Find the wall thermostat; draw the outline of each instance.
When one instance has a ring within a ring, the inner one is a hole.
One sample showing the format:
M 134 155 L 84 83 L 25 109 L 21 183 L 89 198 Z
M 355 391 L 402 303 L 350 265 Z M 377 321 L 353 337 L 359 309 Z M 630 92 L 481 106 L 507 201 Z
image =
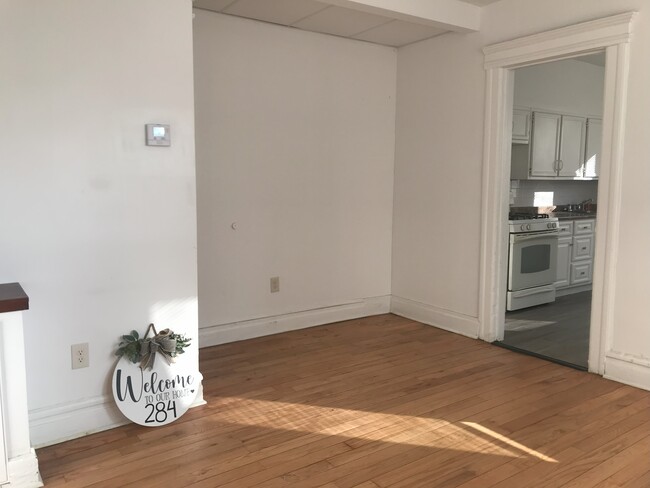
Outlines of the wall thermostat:
M 171 146 L 170 125 L 160 124 L 146 124 L 146 144 L 149 146 Z

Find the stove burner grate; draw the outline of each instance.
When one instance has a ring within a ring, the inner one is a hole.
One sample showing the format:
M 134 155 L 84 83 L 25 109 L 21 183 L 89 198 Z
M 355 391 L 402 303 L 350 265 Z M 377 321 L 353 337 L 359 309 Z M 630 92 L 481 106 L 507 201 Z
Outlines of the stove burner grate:
M 550 218 L 548 214 L 542 214 L 522 213 L 510 213 L 509 216 L 509 220 L 529 220 L 546 219 Z

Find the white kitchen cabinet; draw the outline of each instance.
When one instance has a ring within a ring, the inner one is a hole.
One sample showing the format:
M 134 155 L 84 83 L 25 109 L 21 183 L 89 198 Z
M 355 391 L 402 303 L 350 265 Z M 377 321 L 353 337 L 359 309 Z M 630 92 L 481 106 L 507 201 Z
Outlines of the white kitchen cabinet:
M 598 154 L 593 155 L 594 151 L 599 152 L 601 135 L 600 120 L 571 115 L 537 111 L 529 112 L 522 109 L 513 109 L 513 132 L 511 160 L 511 179 L 569 179 L 596 178 L 598 170 Z M 588 129 L 591 123 L 590 140 Z
M 574 222 L 572 221 L 566 221 L 564 220 L 559 222 L 558 231 L 559 229 L 559 236 L 560 238 L 567 237 L 572 237 L 573 235 L 573 228 Z
M 512 129 L 512 144 L 528 144 L 530 135 L 530 124 L 531 114 L 530 110 L 514 108 L 513 112 Z
M 590 284 L 592 281 L 592 271 L 593 261 L 586 261 L 588 262 L 572 263 L 571 266 L 571 285 L 579 285 Z
M 595 227 L 595 220 L 590 220 L 576 220 L 573 226 L 574 228 L 574 235 L 590 235 L 594 233 Z
M 572 261 L 579 261 L 584 260 L 593 259 L 593 244 L 594 236 L 592 235 L 573 236 L 573 244 Z
M 588 178 L 597 178 L 599 175 L 599 169 L 602 140 L 602 120 L 595 118 L 587 118 L 586 137 L 586 146 L 585 153 L 584 176 Z
M 587 122 L 585 118 L 563 115 L 561 118 L 561 126 L 560 137 L 558 141 L 558 171 L 557 175 L 560 177 L 583 177 L 584 169 L 584 163 L 586 127 Z
M 576 219 L 574 220 L 562 220 L 559 224 L 560 236 L 558 242 L 556 290 L 562 290 L 561 295 L 583 291 L 592 281 L 595 234 L 595 219 Z
M 571 252 L 573 237 L 561 237 L 558 242 L 557 259 L 557 268 L 556 283 L 555 281 L 556 288 L 562 288 L 570 285 L 571 256 Z
M 586 127 L 586 118 L 558 114 L 539 112 L 534 112 L 533 116 L 531 157 L 530 164 L 530 175 L 534 177 L 583 177 Z
M 530 169 L 529 174 L 533 177 L 553 177 L 557 176 L 558 166 L 558 147 L 560 138 L 562 117 L 561 115 L 541 112 L 533 112 L 533 123 L 531 136 Z

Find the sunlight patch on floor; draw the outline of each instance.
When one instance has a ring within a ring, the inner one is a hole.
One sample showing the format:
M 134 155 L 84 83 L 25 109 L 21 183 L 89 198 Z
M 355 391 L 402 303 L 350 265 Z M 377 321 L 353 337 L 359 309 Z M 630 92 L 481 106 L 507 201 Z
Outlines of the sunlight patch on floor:
M 557 461 L 478 424 L 470 422 L 453 423 L 442 419 L 355 410 L 312 405 L 233 397 L 221 397 L 218 402 L 221 406 L 213 404 L 217 411 L 214 417 L 216 421 L 279 430 L 289 430 L 328 436 L 341 436 L 346 438 L 370 442 L 382 442 L 480 453 L 516 458 L 533 457 L 548 462 Z
M 510 446 L 529 455 L 537 458 L 543 461 L 553 463 L 557 463 L 558 461 L 539 452 L 529 448 L 513 440 L 477 423 L 469 422 L 460 422 L 464 425 L 476 430 Z

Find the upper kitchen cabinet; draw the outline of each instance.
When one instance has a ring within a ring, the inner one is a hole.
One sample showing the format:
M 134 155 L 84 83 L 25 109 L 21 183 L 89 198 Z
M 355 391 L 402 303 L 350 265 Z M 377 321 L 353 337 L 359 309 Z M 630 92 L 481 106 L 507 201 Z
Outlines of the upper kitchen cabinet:
M 532 141 L 531 140 L 530 156 L 529 175 L 533 177 L 553 177 L 557 176 L 559 166 L 558 162 L 559 160 L 558 151 L 560 143 L 562 119 L 562 115 L 539 112 L 534 112 L 532 118 L 533 122 Z
M 531 111 L 529 110 L 515 108 L 513 112 L 512 129 L 512 144 L 528 144 L 530 136 L 530 129 Z
M 530 177 L 547 177 L 578 178 L 583 177 L 586 125 L 586 118 L 540 112 L 534 112 L 533 115 L 531 148 L 530 153 Z
M 536 111 L 532 113 L 531 122 L 530 144 L 519 146 L 513 142 L 512 151 L 512 162 L 511 179 L 575 179 L 596 178 L 598 170 L 597 165 L 597 156 L 600 146 L 600 131 L 597 123 L 598 119 L 589 119 L 594 121 L 590 140 L 587 133 L 588 119 L 584 117 L 554 113 Z
M 599 168 L 602 139 L 602 119 L 590 118 L 587 121 L 587 129 L 584 171 L 584 176 L 587 178 L 597 178 L 599 175 Z
M 514 70 L 512 126 L 512 179 L 567 180 L 597 179 L 598 175 L 601 129 L 600 119 L 603 112 L 603 104 L 605 60 L 603 52 L 598 54 L 522 67 Z
M 584 166 L 585 140 L 587 120 L 586 118 L 563 115 L 561 123 L 561 135 L 558 141 L 558 169 L 557 176 L 562 177 L 579 178 L 584 177 Z

